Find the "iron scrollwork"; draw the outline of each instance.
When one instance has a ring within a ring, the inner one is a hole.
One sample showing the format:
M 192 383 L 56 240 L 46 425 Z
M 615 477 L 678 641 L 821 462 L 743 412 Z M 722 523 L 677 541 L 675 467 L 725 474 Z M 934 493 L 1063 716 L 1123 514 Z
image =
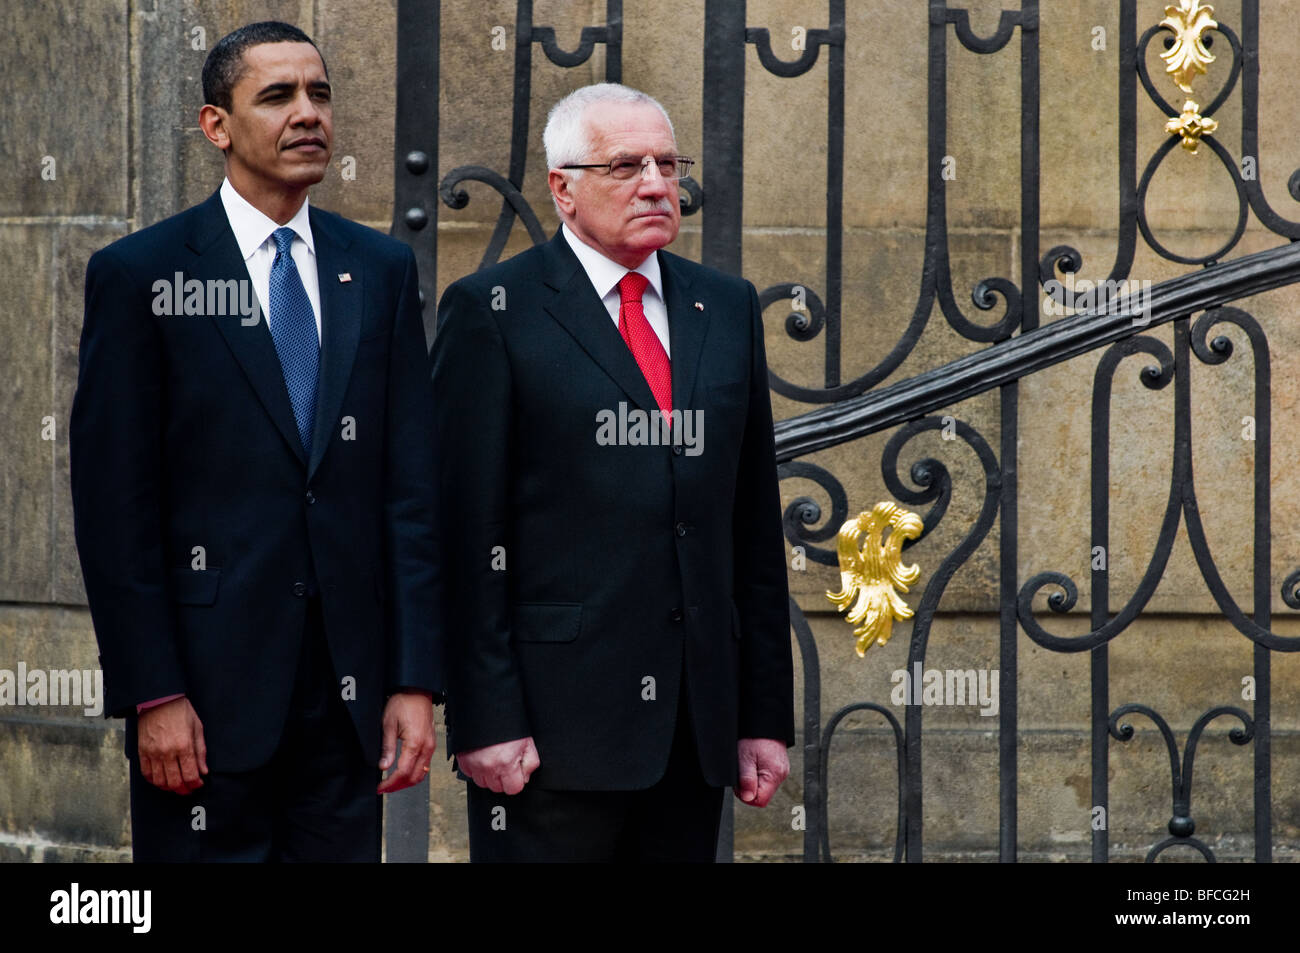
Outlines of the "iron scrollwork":
M 703 168 L 715 171 L 702 217 L 702 260 L 725 271 L 740 273 L 743 247 L 745 71 L 756 67 L 783 79 L 826 70 L 825 272 L 759 286 L 761 308 L 790 305 L 782 329 L 794 341 L 823 345 L 812 381 L 769 368 L 771 390 L 812 408 L 776 425 L 781 480 L 810 480 L 819 489 L 791 500 L 784 513 L 785 537 L 819 565 L 837 565 L 831 541 L 851 510 L 843 482 L 826 466 L 800 457 L 892 429 L 881 457 L 881 479 L 893 499 L 924 510 L 917 538 L 902 540 L 904 551 L 930 538 L 948 514 L 954 479 L 942 461 L 923 457 L 900 472 L 899 456 L 915 437 L 944 427 L 939 411 L 994 388 L 999 391 L 999 440 L 994 447 L 966 422 L 957 420 L 957 438 L 977 458 L 984 478 L 977 516 L 926 581 L 911 619 L 908 664 L 924 662 L 935 613 L 952 576 L 999 524 L 999 857 L 1017 859 L 1019 717 L 1016 709 L 1019 631 L 1048 651 L 1088 654 L 1091 665 L 1092 803 L 1109 809 L 1108 768 L 1113 746 L 1134 737 L 1123 716 L 1142 713 L 1159 727 L 1170 754 L 1175 799 L 1169 838 L 1150 848 L 1149 861 L 1177 844 L 1214 859 L 1191 820 L 1191 775 L 1197 741 L 1211 720 L 1227 715 L 1242 723 L 1229 737 L 1240 746 L 1254 740 L 1255 860 L 1271 860 L 1270 653 L 1300 650 L 1300 639 L 1280 636 L 1272 628 L 1270 372 L 1267 339 L 1257 319 L 1232 304 L 1256 292 L 1300 280 L 1300 249 L 1282 247 L 1225 261 L 1241 244 L 1249 214 L 1282 239 L 1300 239 L 1300 225 L 1269 205 L 1259 170 L 1259 0 L 1241 0 L 1240 35 L 1195 0 L 1180 0 L 1161 23 L 1139 29 L 1137 0 L 1120 0 L 1117 60 L 1117 249 L 1101 294 L 1081 308 L 1064 279 L 1082 272 L 1085 256 L 1069 243 L 1040 252 L 1039 0 L 1002 12 L 992 36 L 974 33 L 968 11 L 941 0 L 928 0 L 925 239 L 916 301 L 897 340 L 882 342 L 873 367 L 846 374 L 842 345 L 847 316 L 844 305 L 845 64 L 849 43 L 869 41 L 847 22 L 845 0 L 826 0 L 826 24 L 808 29 L 805 48 L 794 61 L 777 58 L 768 29 L 748 22 L 745 0 L 704 0 Z M 1047 610 L 1056 617 L 1076 606 L 1079 586 L 1065 573 L 1051 570 L 1022 581 L 1018 536 L 1019 379 L 1095 349 L 1102 353 L 1092 384 L 1091 542 L 1110 547 L 1110 398 L 1115 374 L 1129 357 L 1147 357 L 1137 376 L 1147 390 L 1172 395 L 1171 481 L 1149 564 L 1118 612 L 1111 612 L 1109 574 L 1092 570 L 1089 632 L 1077 637 L 1053 632 L 1034 613 L 1035 598 L 1047 591 Z M 1172 730 L 1154 709 L 1136 702 L 1111 707 L 1108 646 L 1140 616 L 1159 584 L 1184 521 L 1199 571 L 1224 618 L 1251 643 L 1257 689 L 1253 710 L 1213 707 L 1192 725 L 1180 763 Z M 1021 124 L 1019 207 L 1014 273 L 985 278 L 969 290 L 973 313 L 963 313 L 953 284 L 943 162 L 947 152 L 949 43 L 953 38 L 967 52 L 1018 57 Z M 1207 368 L 1231 359 L 1232 342 L 1220 325 L 1247 339 L 1254 370 L 1253 602 L 1240 606 L 1222 578 L 1203 527 L 1193 474 L 1190 404 L 1192 358 Z M 891 727 L 899 773 L 895 860 L 920 861 L 923 846 L 922 707 L 909 703 L 901 720 L 875 702 L 858 701 L 839 709 L 821 728 L 820 661 L 807 617 L 791 599 L 792 629 L 804 663 L 803 775 L 808 816 L 803 859 L 831 861 L 828 801 L 830 743 L 850 713 L 872 711 Z M 447 208 L 465 208 L 467 180 L 481 182 L 501 195 L 501 210 L 481 264 L 495 263 L 518 221 L 534 243 L 545 238 L 523 194 L 534 47 L 561 70 L 584 64 L 603 43 L 606 79 L 621 80 L 624 38 L 621 0 L 605 0 L 605 24 L 584 27 L 576 50 L 560 49 L 553 29 L 534 25 L 531 0 L 517 0 L 511 154 L 506 172 L 468 165 L 444 173 L 437 190 Z M 409 134 L 417 114 L 408 90 L 437 111 L 436 16 L 433 66 L 416 60 L 415 32 L 428 47 L 426 5 L 399 3 L 399 181 L 394 230 L 419 245 L 422 291 L 434 284 L 427 249 L 436 245 L 438 207 L 424 173 L 437 165 L 437 140 Z M 1221 244 L 1207 255 L 1181 254 L 1159 242 L 1145 208 L 1155 175 L 1166 161 L 1193 161 L 1174 149 L 1205 144 L 1233 181 L 1238 211 Z M 907 380 L 889 380 L 915 350 L 936 309 L 959 336 L 988 347 Z M 1145 330 L 1130 322 L 1125 298 L 1139 238 L 1162 259 L 1202 269 L 1153 288 Z M 1137 148 L 1138 86 L 1175 127 L 1139 170 Z M 1157 38 L 1187 100 L 1180 109 L 1160 95 L 1146 62 Z M 1211 124 L 1239 91 L 1241 137 L 1239 158 Z M 683 214 L 696 213 L 705 200 L 698 182 L 681 181 Z M 1300 568 L 1280 583 L 1283 604 L 1300 611 Z M 1193 79 L 1223 76 L 1216 92 L 1190 96 Z M 1039 326 L 1043 299 L 1074 312 Z M 1108 835 L 1093 831 L 1092 859 L 1109 859 Z M 1300 203 L 1299 169 L 1286 182 L 1290 197 Z M 1172 347 L 1149 332 L 1166 323 L 1171 326 Z M 1256 175 L 1243 175 L 1241 159 L 1254 159 Z

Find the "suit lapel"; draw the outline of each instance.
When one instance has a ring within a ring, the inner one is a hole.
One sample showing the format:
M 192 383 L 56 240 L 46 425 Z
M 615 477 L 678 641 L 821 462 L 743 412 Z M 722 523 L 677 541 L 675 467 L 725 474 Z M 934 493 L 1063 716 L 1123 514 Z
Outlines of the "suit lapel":
M 544 280 L 551 295 L 544 303 L 544 308 L 639 407 L 647 411 L 659 408 L 640 368 L 578 260 L 562 234 L 558 233 L 543 249 L 544 261 Z
M 710 318 L 709 311 L 696 309 L 693 302 L 687 299 L 692 277 L 685 270 L 679 267 L 675 258 L 660 251 L 659 258 L 669 325 L 672 400 L 674 408 L 685 410 L 690 407 L 701 354 Z
M 322 347 L 312 444 L 313 449 L 308 469 L 309 481 L 322 459 L 338 417 L 355 358 L 362 318 L 364 273 L 361 261 L 348 253 L 349 240 L 313 207 L 309 211 L 315 248 L 322 323 Z M 346 283 L 339 278 L 344 273 L 350 277 Z
M 209 316 L 225 339 L 236 360 L 242 368 L 258 398 L 291 449 L 305 466 L 307 460 L 298 433 L 282 370 L 268 326 L 260 314 L 255 325 L 245 325 L 240 314 Z M 195 224 L 185 244 L 197 255 L 189 269 L 190 275 L 200 281 L 237 279 L 243 281 L 251 280 L 232 231 L 218 191 L 196 210 Z

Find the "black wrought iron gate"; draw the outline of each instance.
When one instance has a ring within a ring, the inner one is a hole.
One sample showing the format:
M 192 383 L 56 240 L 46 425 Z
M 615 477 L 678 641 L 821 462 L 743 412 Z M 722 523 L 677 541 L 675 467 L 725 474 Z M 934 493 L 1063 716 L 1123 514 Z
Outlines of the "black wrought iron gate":
M 841 361 L 843 321 L 866 319 L 844 314 L 845 51 L 849 44 L 880 39 L 853 35 L 844 0 L 809 1 L 809 17 L 824 17 L 795 61 L 777 57 L 767 28 L 749 25 L 745 0 L 704 0 L 702 168 L 726 173 L 683 184 L 683 214 L 702 212 L 702 260 L 713 267 L 740 274 L 743 232 L 745 76 L 751 44 L 763 71 L 790 78 L 826 64 L 825 274 L 794 276 L 760 290 L 766 309 L 801 295 L 805 304 L 767 332 L 824 345 L 822 381 L 801 385 L 770 372 L 773 392 L 816 407 L 775 426 L 781 477 L 815 481 L 825 501 L 800 496 L 784 512 L 786 536 L 815 562 L 836 565 L 836 547 L 826 545 L 856 510 L 836 475 L 801 457 L 869 435 L 892 430 L 880 462 L 888 492 L 905 505 L 926 506 L 920 540 L 944 520 L 954 483 L 944 462 L 929 457 L 911 463 L 906 481 L 899 473 L 900 458 L 915 436 L 945 427 L 974 454 L 983 472 L 983 500 L 973 524 L 930 576 L 915 607 L 907 669 L 924 662 L 932 620 L 951 577 L 999 523 L 999 858 L 1014 862 L 1017 854 L 1018 641 L 1021 633 L 1048 651 L 1089 653 L 1091 661 L 1091 804 L 1109 811 L 1108 762 L 1112 745 L 1135 736 L 1127 718 L 1140 714 L 1156 725 L 1168 749 L 1172 788 L 1170 836 L 1152 845 L 1147 860 L 1183 844 L 1213 862 L 1215 852 L 1195 834 L 1191 784 L 1197 742 L 1213 721 L 1228 719 L 1232 742 L 1253 748 L 1254 860 L 1272 860 L 1271 652 L 1300 650 L 1300 640 L 1271 631 L 1271 596 L 1278 584 L 1285 604 L 1300 610 L 1300 569 L 1280 582 L 1271 578 L 1270 349 L 1261 323 L 1231 302 L 1300 280 L 1300 246 L 1286 245 L 1228 260 L 1243 236 L 1250 211 L 1271 232 L 1294 241 L 1300 228 L 1268 205 L 1259 175 L 1259 0 L 1241 0 L 1240 23 L 1207 23 L 1195 0 L 1181 0 L 1182 17 L 1140 28 L 1138 0 L 1121 0 L 1119 17 L 1117 253 L 1108 278 L 1083 308 L 1070 295 L 1070 277 L 1082 268 L 1082 253 L 1066 245 L 1040 250 L 1040 3 L 1032 0 L 1002 14 L 992 37 L 973 33 L 968 11 L 937 0 L 915 3 L 917 17 L 928 17 L 927 183 L 924 251 L 917 301 L 904 331 L 874 367 L 846 381 Z M 1098 348 L 1104 350 L 1092 384 L 1091 543 L 1105 552 L 1110 544 L 1110 384 L 1124 357 L 1148 355 L 1139 379 L 1152 391 L 1174 385 L 1172 475 L 1153 557 L 1137 589 L 1119 609 L 1112 609 L 1105 566 L 1091 571 L 1090 632 L 1079 637 L 1054 634 L 1035 608 L 1035 596 L 1056 614 L 1072 609 L 1079 593 L 1070 576 L 1053 570 L 1022 580 L 1018 536 L 1019 379 Z M 497 261 L 518 219 L 534 243 L 547 237 L 523 194 L 526 163 L 535 53 L 560 70 L 581 65 L 602 44 L 607 81 L 622 80 L 623 0 L 606 0 L 603 23 L 583 27 L 576 51 L 560 49 L 553 29 L 534 23 L 532 0 L 518 0 L 513 30 L 514 82 L 509 167 L 504 173 L 482 166 L 439 167 L 440 2 L 400 1 L 398 7 L 398 85 L 394 233 L 416 248 L 425 303 L 435 296 L 439 205 L 458 210 L 470 201 L 463 182 L 483 182 L 501 195 L 501 211 L 480 267 Z M 981 280 L 970 293 L 974 307 L 994 317 L 984 324 L 963 313 L 953 288 L 945 183 L 950 100 L 947 59 L 951 36 L 967 50 L 989 56 L 1020 54 L 1020 212 L 1016 274 Z M 1253 643 L 1255 695 L 1250 711 L 1229 703 L 1212 707 L 1197 719 L 1181 746 L 1161 713 L 1140 703 L 1111 706 L 1108 644 L 1137 618 L 1160 582 L 1178 527 L 1184 522 L 1201 575 L 1226 621 Z M 1234 324 L 1251 343 L 1254 380 L 1253 605 L 1237 606 L 1220 575 L 1202 527 L 1194 480 L 1190 392 L 1193 367 L 1230 361 L 1233 344 L 1215 328 Z M 804 670 L 802 778 L 807 815 L 803 859 L 831 860 L 826 763 L 836 729 L 852 711 L 874 710 L 893 728 L 899 770 L 897 860 L 922 860 L 924 803 L 921 768 L 923 705 L 906 704 L 901 725 L 889 708 L 865 701 L 839 709 L 822 726 L 819 653 L 804 611 L 791 600 L 792 623 Z M 1159 243 L 1147 218 L 1146 193 L 1157 168 L 1179 144 L 1205 146 L 1231 177 L 1239 205 L 1238 225 L 1220 248 L 1204 256 L 1179 255 Z M 1170 104 L 1160 93 L 1147 67 L 1148 46 L 1159 40 L 1188 62 L 1216 46 L 1222 85 L 1208 106 Z M 935 313 L 958 334 L 987 347 L 911 378 L 883 384 L 914 350 Z M 411 798 L 389 802 L 389 859 L 423 859 L 427 841 L 428 805 L 422 788 Z M 993 388 L 1000 393 L 1000 431 L 994 446 L 971 423 L 936 413 Z M 1138 86 L 1171 120 L 1171 133 L 1138 172 Z M 1137 291 L 1129 281 L 1140 234 L 1148 248 L 1166 260 L 1200 268 Z M 1213 134 L 1214 115 L 1231 102 L 1240 116 L 1240 155 Z M 1091 830 L 1093 861 L 1108 860 L 1108 830 L 1104 824 Z M 1043 300 L 1059 305 L 1063 316 L 1039 326 Z M 1148 332 L 1165 323 L 1173 326 L 1173 348 Z M 1299 170 L 1287 183 L 1292 198 L 1300 202 Z M 1141 3 L 1144 17 L 1166 5 Z

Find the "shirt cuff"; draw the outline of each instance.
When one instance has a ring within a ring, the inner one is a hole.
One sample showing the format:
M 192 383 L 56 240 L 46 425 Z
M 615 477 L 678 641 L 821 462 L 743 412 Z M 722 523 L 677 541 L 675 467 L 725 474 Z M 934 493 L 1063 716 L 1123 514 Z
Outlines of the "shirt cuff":
M 179 693 L 148 701 L 144 703 L 137 704 L 136 709 L 138 715 L 145 711 L 162 705 L 173 700 L 184 697 L 184 693 Z

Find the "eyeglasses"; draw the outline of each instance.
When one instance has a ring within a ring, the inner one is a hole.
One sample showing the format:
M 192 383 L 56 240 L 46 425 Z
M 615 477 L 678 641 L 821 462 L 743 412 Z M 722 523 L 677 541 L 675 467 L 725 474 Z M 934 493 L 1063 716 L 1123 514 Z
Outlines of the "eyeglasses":
M 607 163 L 593 164 L 568 164 L 558 167 L 562 169 L 604 169 L 614 180 L 627 181 L 644 175 L 646 169 L 653 165 L 657 167 L 660 176 L 666 180 L 675 181 L 687 177 L 694 163 L 693 159 L 683 156 L 652 156 L 648 155 L 641 158 L 622 156 Z

